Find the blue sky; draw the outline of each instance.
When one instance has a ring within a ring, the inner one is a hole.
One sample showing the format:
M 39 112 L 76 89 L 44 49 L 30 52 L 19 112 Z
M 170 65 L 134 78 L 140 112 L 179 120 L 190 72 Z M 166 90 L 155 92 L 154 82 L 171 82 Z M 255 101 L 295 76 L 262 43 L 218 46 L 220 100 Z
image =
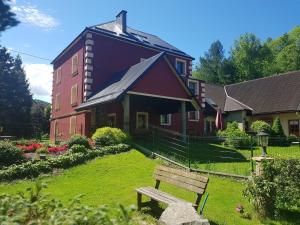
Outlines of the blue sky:
M 11 49 L 28 53 L 47 59 L 52 59 L 72 41 L 85 27 L 112 20 L 119 11 L 123 9 L 128 10 L 128 25 L 136 29 L 157 35 L 171 44 L 195 57 L 196 61 L 209 47 L 212 42 L 219 39 L 223 43 L 225 50 L 229 51 L 235 39 L 247 32 L 251 32 L 257 35 L 260 39 L 264 40 L 269 37 L 275 38 L 290 30 L 300 24 L 300 1 L 266 0 L 262 1 L 256 0 L 229 0 L 225 1 L 209 0 L 205 1 L 201 0 L 182 1 L 176 0 L 124 0 L 120 1 L 114 0 L 105 1 L 99 0 L 91 0 L 87 1 L 81 0 L 47 0 L 33 1 L 13 0 L 11 4 L 13 9 L 17 14 L 22 23 L 18 26 L 7 31 L 0 36 L 0 44 Z M 50 100 L 51 86 L 51 68 L 49 61 L 21 55 L 25 64 L 25 68 L 34 96 L 48 101 Z

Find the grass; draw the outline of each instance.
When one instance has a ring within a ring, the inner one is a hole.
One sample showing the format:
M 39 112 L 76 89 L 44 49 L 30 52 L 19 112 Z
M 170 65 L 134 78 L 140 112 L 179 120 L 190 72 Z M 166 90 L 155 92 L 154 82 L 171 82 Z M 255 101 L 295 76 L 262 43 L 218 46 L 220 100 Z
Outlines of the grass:
M 192 168 L 233 174 L 249 176 L 252 171 L 251 152 L 250 147 L 246 149 L 237 149 L 225 146 L 215 143 L 210 143 L 211 140 L 194 139 L 187 145 L 180 140 L 172 139 L 172 140 L 168 137 L 161 139 L 154 144 L 144 139 L 135 140 L 138 144 L 154 151 L 176 161 L 178 161 L 183 164 L 188 165 L 188 156 L 191 160 L 190 162 Z M 268 156 L 276 158 L 300 158 L 300 146 L 296 145 L 286 147 L 280 147 L 270 146 L 267 148 Z M 257 156 L 261 155 L 261 149 L 256 146 L 253 150 L 253 156 Z
M 156 160 L 150 160 L 138 151 L 133 150 L 129 152 L 116 155 L 108 156 L 90 161 L 86 164 L 72 168 L 63 172 L 62 174 L 55 176 L 50 176 L 41 178 L 42 182 L 47 182 L 48 188 L 44 191 L 52 197 L 58 198 L 65 203 L 79 194 L 83 194 L 82 202 L 89 205 L 109 204 L 110 205 L 121 203 L 126 206 L 136 203 L 136 197 L 135 188 L 149 185 L 153 187 L 154 183 L 152 174 L 155 167 L 160 161 Z M 242 191 L 245 187 L 245 183 L 241 181 L 213 176 L 209 176 L 210 180 L 208 186 L 209 198 L 204 210 L 204 216 L 210 220 L 212 224 L 224 224 L 257 225 L 262 224 L 255 216 L 247 200 L 242 197 Z M 13 183 L 0 183 L 0 193 L 16 193 L 34 185 L 34 181 L 28 180 L 26 181 L 20 181 Z M 173 186 L 162 184 L 161 189 L 187 200 L 194 201 L 195 195 Z M 252 216 L 251 220 L 242 218 L 234 209 L 240 202 Z M 152 223 L 155 221 L 152 217 L 146 216 L 146 221 Z M 271 221 L 265 221 L 265 223 L 274 224 L 280 224 L 279 222 Z M 151 211 L 145 207 L 144 212 L 148 216 Z M 159 215 L 154 212 L 156 219 Z

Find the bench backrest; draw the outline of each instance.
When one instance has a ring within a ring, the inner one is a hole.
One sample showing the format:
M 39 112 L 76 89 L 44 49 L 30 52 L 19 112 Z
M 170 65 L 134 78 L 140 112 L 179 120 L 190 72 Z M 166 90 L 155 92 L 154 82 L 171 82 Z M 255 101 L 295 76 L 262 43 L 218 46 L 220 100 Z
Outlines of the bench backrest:
M 201 195 L 204 193 L 209 179 L 196 173 L 192 172 L 188 172 L 181 170 L 164 166 L 159 166 L 155 169 L 154 176 L 157 181 L 162 181 L 194 192 Z

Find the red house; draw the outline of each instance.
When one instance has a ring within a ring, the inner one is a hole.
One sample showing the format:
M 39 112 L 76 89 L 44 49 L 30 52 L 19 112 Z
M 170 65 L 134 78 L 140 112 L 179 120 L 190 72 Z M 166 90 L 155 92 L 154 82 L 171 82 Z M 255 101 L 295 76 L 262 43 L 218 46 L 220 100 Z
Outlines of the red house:
M 159 126 L 186 134 L 201 135 L 203 130 L 203 120 L 202 109 L 205 105 L 205 91 L 204 82 L 191 78 L 192 62 L 193 58 L 156 36 L 133 29 L 127 26 L 126 11 L 122 10 L 116 17 L 114 21 L 85 28 L 53 61 L 54 73 L 52 96 L 51 140 L 64 140 L 76 133 L 89 136 L 99 127 L 106 126 L 118 127 L 128 132 L 133 133 L 147 130 L 150 125 Z

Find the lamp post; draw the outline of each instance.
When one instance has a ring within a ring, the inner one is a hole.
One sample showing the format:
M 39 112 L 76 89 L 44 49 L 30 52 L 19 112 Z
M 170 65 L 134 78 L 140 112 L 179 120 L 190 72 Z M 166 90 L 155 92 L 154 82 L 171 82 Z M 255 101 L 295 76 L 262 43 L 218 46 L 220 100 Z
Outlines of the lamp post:
M 267 153 L 267 149 L 269 137 L 269 134 L 266 133 L 262 131 L 261 131 L 257 134 L 258 140 L 258 145 L 262 147 L 262 157 L 266 157 Z

